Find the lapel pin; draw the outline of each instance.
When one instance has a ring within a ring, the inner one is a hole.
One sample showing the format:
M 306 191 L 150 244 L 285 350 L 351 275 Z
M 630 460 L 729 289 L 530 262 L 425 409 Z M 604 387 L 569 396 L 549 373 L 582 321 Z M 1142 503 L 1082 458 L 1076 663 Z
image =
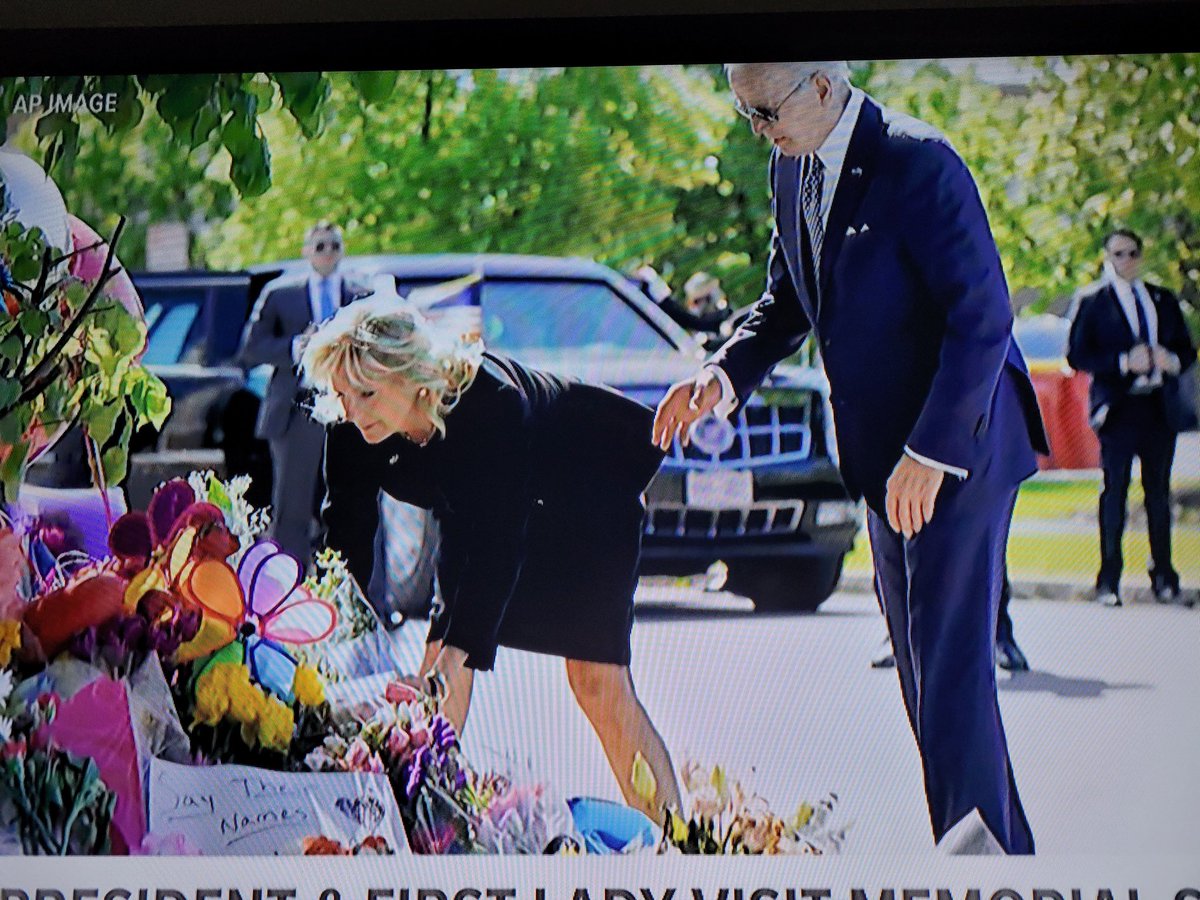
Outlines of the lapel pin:
M 393 465 L 397 463 L 399 458 L 399 454 L 397 454 L 390 457 L 388 461 L 389 465 Z
M 851 174 L 854 176 L 861 176 L 863 172 L 862 167 L 855 167 L 851 169 Z

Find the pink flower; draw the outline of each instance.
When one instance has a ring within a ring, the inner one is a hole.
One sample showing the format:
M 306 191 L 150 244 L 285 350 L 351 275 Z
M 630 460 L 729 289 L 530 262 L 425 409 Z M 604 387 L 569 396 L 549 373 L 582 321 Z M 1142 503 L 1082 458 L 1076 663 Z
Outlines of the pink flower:
M 384 766 L 379 758 L 361 738 L 356 738 L 348 749 L 344 762 L 347 769 L 353 771 L 376 772 L 384 772 Z
M 203 853 L 185 834 L 178 832 L 171 832 L 166 834 L 148 833 L 143 839 L 140 846 L 134 850 L 134 855 L 159 856 L 199 856 Z
M 385 744 L 386 749 L 389 754 L 394 757 L 400 757 L 410 746 L 411 740 L 407 732 L 400 728 L 394 728 L 388 735 Z
M 27 754 L 28 746 L 24 737 L 10 741 L 0 746 L 0 760 L 18 759 L 23 757 Z
M 427 728 L 420 726 L 413 728 L 409 734 L 412 747 L 420 748 L 428 745 L 431 741 L 431 735 Z
M 415 688 L 403 682 L 395 681 L 388 684 L 385 690 L 385 699 L 390 703 L 398 705 L 403 704 L 417 702 L 421 699 L 422 693 Z

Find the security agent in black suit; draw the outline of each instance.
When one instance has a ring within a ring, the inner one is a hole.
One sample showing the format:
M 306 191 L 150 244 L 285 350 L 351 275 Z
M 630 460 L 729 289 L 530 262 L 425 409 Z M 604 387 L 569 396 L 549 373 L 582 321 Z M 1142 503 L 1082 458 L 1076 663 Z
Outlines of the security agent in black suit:
M 306 564 L 310 558 L 319 494 L 319 477 L 325 431 L 301 409 L 303 394 L 296 370 L 301 337 L 311 333 L 321 321 L 333 315 L 339 308 L 367 291 L 344 278 L 338 270 L 345 249 L 339 226 L 320 221 L 307 232 L 302 252 L 312 268 L 303 278 L 273 284 L 257 301 L 245 329 L 237 360 L 246 369 L 267 363 L 274 369 L 259 411 L 255 436 L 269 441 L 273 474 L 271 536 L 288 552 Z
M 1100 499 L 1101 568 L 1097 577 L 1097 600 L 1107 606 L 1121 606 L 1119 591 L 1123 563 L 1122 544 L 1132 460 L 1136 455 L 1141 461 L 1152 565 L 1149 573 L 1156 598 L 1165 603 L 1177 599 L 1180 579 L 1171 562 L 1170 474 L 1178 432 L 1196 427 L 1195 412 L 1180 391 L 1180 375 L 1191 367 L 1198 357 L 1176 297 L 1164 288 L 1141 281 L 1142 239 L 1132 231 L 1118 228 L 1105 238 L 1104 277 L 1100 285 L 1081 297 L 1069 337 L 1068 362 L 1073 368 L 1091 373 L 1090 419 L 1100 438 L 1104 483 Z

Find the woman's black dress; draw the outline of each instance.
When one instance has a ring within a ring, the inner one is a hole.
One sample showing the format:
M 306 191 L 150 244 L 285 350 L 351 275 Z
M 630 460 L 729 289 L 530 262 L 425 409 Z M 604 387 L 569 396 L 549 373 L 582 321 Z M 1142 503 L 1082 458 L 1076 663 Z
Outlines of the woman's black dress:
M 355 426 L 343 423 L 330 430 L 326 447 L 326 498 L 323 514 L 329 546 L 341 551 L 358 583 L 367 585 L 372 571 L 374 539 L 379 520 L 378 491 L 433 511 L 441 530 L 437 569 L 442 603 L 431 623 L 429 638 L 465 650 L 472 669 L 491 669 L 499 645 L 597 662 L 629 664 L 633 604 L 644 512 L 641 495 L 663 458 L 651 441 L 652 410 L 609 389 L 563 379 L 487 353 L 475 379 L 446 419 L 446 435 L 421 448 L 396 435 L 374 446 L 364 441 Z

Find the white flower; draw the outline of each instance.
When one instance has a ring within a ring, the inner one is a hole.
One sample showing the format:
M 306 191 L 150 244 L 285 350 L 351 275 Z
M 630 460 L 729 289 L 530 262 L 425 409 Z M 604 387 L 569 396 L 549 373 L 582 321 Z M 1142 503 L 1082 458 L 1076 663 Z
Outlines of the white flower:
M 0 672 L 0 708 L 4 707 L 7 703 L 12 691 L 13 683 L 12 672 L 3 668 Z

